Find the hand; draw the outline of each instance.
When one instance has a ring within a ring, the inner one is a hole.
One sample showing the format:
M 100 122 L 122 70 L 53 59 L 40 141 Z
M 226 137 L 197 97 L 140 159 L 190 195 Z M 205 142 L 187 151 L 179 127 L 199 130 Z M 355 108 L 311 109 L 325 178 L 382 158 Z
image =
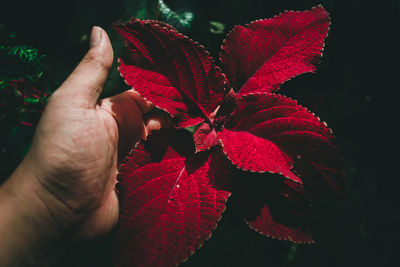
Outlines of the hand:
M 64 231 L 83 238 L 89 238 L 109 232 L 118 220 L 118 200 L 115 189 L 118 162 L 129 151 L 130 147 L 146 135 L 149 130 L 160 127 L 160 119 L 154 118 L 143 121 L 143 115 L 152 109 L 152 105 L 144 100 L 135 91 L 130 90 L 110 98 L 98 101 L 99 96 L 113 61 L 113 51 L 107 34 L 100 27 L 94 27 L 91 36 L 91 48 L 82 61 L 64 83 L 52 95 L 41 118 L 30 149 L 25 158 L 13 175 L 0 189 L 0 200 L 4 199 L 3 210 L 7 210 L 14 215 L 7 219 L 14 222 L 15 231 L 19 231 L 18 227 L 25 227 L 23 237 L 33 244 L 37 241 L 61 235 Z M 9 247 L 21 246 L 14 236 L 9 236 Z M 30 225 L 26 228 L 21 221 L 26 220 Z M 2 223 L 0 218 L 0 235 L 2 232 Z

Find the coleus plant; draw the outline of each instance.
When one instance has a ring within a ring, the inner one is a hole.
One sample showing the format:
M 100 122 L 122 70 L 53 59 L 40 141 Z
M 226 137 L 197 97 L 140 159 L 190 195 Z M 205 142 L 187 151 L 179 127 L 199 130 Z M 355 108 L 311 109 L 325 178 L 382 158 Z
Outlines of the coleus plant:
M 311 197 L 326 187 L 330 187 L 345 193 L 344 176 L 339 149 L 335 144 L 332 132 L 320 119 L 292 99 L 275 93 L 281 84 L 302 73 L 315 71 L 315 66 L 319 61 L 330 24 L 329 16 L 322 6 L 317 6 L 308 11 L 300 12 L 287 11 L 271 19 L 259 20 L 244 26 L 236 26 L 227 36 L 223 44 L 220 58 L 225 74 L 215 63 L 204 47 L 177 32 L 174 28 L 161 22 L 134 19 L 127 23 L 115 25 L 115 29 L 125 40 L 127 54 L 119 60 L 119 71 L 125 82 L 158 108 L 169 114 L 173 119 L 175 127 L 154 132 L 144 141 L 137 144 L 120 167 L 119 179 L 120 209 L 120 219 L 115 238 L 115 261 L 117 266 L 174 266 L 185 260 L 210 237 L 225 208 L 225 204 L 231 192 L 249 190 L 244 217 L 251 228 L 267 236 L 299 243 L 313 243 L 310 229 Z M 245 186 L 239 190 L 235 189 L 234 180 L 244 181 Z

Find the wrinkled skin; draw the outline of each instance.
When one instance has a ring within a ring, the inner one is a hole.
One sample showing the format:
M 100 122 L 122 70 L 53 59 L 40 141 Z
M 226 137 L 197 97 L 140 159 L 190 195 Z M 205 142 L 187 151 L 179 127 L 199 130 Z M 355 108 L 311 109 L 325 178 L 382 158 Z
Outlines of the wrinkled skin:
M 63 84 L 52 95 L 40 121 L 30 149 L 22 163 L 4 185 L 0 189 L 0 212 L 6 216 L 0 217 L 0 233 L 2 240 L 0 247 L 0 266 L 24 266 L 26 258 L 31 257 L 32 249 L 60 238 L 67 233 L 74 239 L 87 239 L 108 233 L 115 225 L 118 219 L 118 200 L 115 188 L 118 163 L 133 145 L 151 130 L 160 127 L 160 119 L 153 117 L 142 118 L 145 114 L 152 109 L 152 105 L 144 100 L 132 89 L 110 98 L 98 100 L 113 60 L 113 51 L 107 34 L 97 26 L 92 29 L 91 48 L 81 62 Z

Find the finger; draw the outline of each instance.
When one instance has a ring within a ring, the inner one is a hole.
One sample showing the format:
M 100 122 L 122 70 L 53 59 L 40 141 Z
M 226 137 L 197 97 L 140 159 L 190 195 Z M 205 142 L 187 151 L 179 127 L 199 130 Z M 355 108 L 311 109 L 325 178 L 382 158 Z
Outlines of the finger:
M 113 62 L 113 50 L 107 33 L 99 27 L 95 26 L 92 29 L 90 40 L 90 49 L 79 64 L 67 79 L 54 94 L 63 98 L 63 101 L 71 101 L 73 104 L 85 107 L 94 108 L 97 102 Z
M 112 97 L 101 100 L 99 104 L 100 108 L 110 114 L 114 119 L 117 125 L 118 129 L 119 138 L 118 151 L 118 157 L 119 159 L 123 158 L 129 152 L 131 148 L 136 142 L 145 137 L 146 133 L 146 129 L 143 120 L 142 113 L 139 107 L 136 103 L 130 92 L 126 92 L 116 95 Z
M 138 92 L 133 89 L 131 89 L 122 93 L 133 99 L 135 101 L 142 113 L 143 114 L 145 114 L 152 110 L 154 107 L 154 105 L 148 101 L 143 98 Z
M 162 127 L 167 127 L 173 125 L 169 115 L 162 111 L 157 109 L 153 110 L 153 105 L 145 100 L 134 90 L 128 90 L 124 92 L 109 98 L 104 99 L 100 101 L 100 108 L 112 115 L 118 126 L 119 138 L 118 155 L 120 160 L 125 158 L 125 157 L 136 143 L 147 136 L 152 130 L 159 129 Z
M 151 131 L 158 130 L 162 128 L 166 128 L 174 126 L 173 125 L 171 116 L 164 111 L 157 109 L 155 109 L 148 113 L 144 116 L 144 120 L 146 132 L 146 136 L 152 133 L 151 132 Z
M 154 130 L 158 130 L 164 127 L 172 127 L 172 118 L 165 112 L 159 109 L 154 109 L 154 105 L 150 102 L 143 98 L 138 92 L 133 89 L 130 89 L 121 94 L 128 95 L 135 101 L 142 113 L 146 130 L 144 138 L 148 135 Z
M 128 143 L 135 143 L 139 140 L 145 137 L 147 133 L 143 118 L 144 114 L 148 113 L 154 106 L 149 102 L 144 99 L 134 90 L 130 89 L 114 96 L 107 98 L 103 99 L 99 102 L 99 106 L 113 116 L 114 119 L 117 123 L 119 131 L 120 138 L 124 141 L 129 138 Z

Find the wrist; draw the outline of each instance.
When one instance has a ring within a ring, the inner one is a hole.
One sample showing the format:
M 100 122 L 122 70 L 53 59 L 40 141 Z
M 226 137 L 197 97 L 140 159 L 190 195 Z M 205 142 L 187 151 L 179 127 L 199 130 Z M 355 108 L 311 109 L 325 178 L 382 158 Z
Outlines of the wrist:
M 8 205 L 15 211 L 15 213 L 23 217 L 25 222 L 31 226 L 39 235 L 43 232 L 48 234 L 53 233 L 57 233 L 67 226 L 63 223 L 59 222 L 59 218 L 53 214 L 56 209 L 55 204 L 51 199 L 51 195 L 46 192 L 36 178 L 33 172 L 28 169 L 23 161 L 2 187 L 3 194 L 7 196 Z
M 12 175 L 0 188 L 0 235 L 2 241 L 0 245 L 0 266 L 30 266 L 34 261 L 33 265 L 45 265 L 45 262 L 52 262 L 55 258 L 62 250 L 61 246 L 65 246 L 68 242 L 67 232 L 72 228 L 72 221 L 62 218 L 71 218 L 67 209 L 61 205 L 55 203 L 50 194 L 46 193 L 24 164 L 21 164 Z

